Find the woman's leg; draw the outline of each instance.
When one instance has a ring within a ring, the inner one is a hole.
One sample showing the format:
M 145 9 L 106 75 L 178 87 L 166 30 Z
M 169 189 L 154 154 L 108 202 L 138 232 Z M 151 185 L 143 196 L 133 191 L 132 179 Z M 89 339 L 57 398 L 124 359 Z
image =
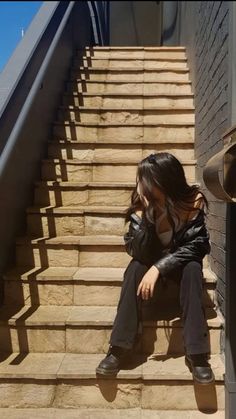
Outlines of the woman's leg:
M 116 317 L 114 322 L 110 340 L 110 347 L 106 356 L 99 364 L 96 370 L 96 374 L 107 375 L 112 375 L 117 374 L 121 366 L 122 361 L 126 355 L 127 351 L 133 347 L 138 329 L 141 309 L 141 299 L 136 295 L 138 286 L 148 269 L 148 267 L 133 259 L 132 259 L 127 268 L 124 274 L 124 278 L 120 298 L 118 305 Z
M 210 353 L 209 336 L 208 327 L 202 302 L 202 290 L 203 284 L 202 268 L 199 263 L 192 261 L 185 265 L 182 272 L 182 276 L 180 284 L 180 303 L 182 311 L 183 327 L 183 334 L 186 354 L 195 354 Z
M 116 346 L 128 349 L 132 348 L 138 331 L 141 309 L 141 297 L 137 297 L 137 293 L 138 285 L 149 268 L 136 260 L 132 259 L 125 272 L 121 292 L 120 299 L 118 305 L 117 312 L 110 339 L 110 346 Z
M 202 302 L 202 268 L 200 264 L 194 261 L 188 263 L 184 268 L 181 275 L 180 292 L 180 304 L 182 309 L 183 327 L 183 334 L 186 354 L 185 361 L 193 375 L 194 379 L 199 383 L 204 384 L 208 384 L 214 381 L 214 375 L 208 361 L 208 355 L 210 352 L 210 346 L 209 333 L 204 308 Z

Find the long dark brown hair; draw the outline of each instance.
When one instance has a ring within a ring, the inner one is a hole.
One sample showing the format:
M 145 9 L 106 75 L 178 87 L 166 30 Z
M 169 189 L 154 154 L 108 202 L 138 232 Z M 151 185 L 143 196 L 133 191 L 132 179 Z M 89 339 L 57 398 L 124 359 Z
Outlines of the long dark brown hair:
M 199 185 L 188 185 L 182 165 L 176 157 L 169 153 L 160 152 L 158 153 L 152 154 L 145 158 L 138 164 L 136 178 L 136 186 L 131 196 L 131 204 L 127 210 L 125 220 L 128 222 L 132 213 L 138 210 L 143 211 L 146 220 L 154 224 L 155 222 L 155 205 L 156 201 L 153 192 L 153 187 L 158 187 L 163 192 L 167 199 L 166 198 L 167 217 L 174 231 L 174 222 L 171 214 L 169 202 L 173 202 L 176 209 L 188 211 L 199 209 L 200 212 L 203 209 L 196 208 L 195 204 L 197 195 L 200 193 L 200 199 L 203 199 L 206 208 L 208 209 L 208 203 L 206 197 L 200 190 Z M 144 195 L 150 203 L 145 207 L 137 191 L 137 185 L 139 181 L 141 182 Z

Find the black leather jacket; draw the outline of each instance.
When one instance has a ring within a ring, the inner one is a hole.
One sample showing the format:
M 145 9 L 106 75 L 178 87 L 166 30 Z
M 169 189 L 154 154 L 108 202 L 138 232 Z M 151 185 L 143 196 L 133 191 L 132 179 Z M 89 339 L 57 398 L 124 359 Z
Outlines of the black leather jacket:
M 130 218 L 129 230 L 124 236 L 125 246 L 127 253 L 135 259 L 148 266 L 155 265 L 158 269 L 162 277 L 165 277 L 172 273 L 174 270 L 183 266 L 190 261 L 195 261 L 201 263 L 204 256 L 210 252 L 209 234 L 205 224 L 205 218 L 204 211 L 200 210 L 199 214 L 195 219 L 188 222 L 176 233 L 174 235 L 172 242 L 171 248 L 166 252 L 156 234 L 154 225 L 145 223 L 142 219 L 135 214 L 132 214 Z

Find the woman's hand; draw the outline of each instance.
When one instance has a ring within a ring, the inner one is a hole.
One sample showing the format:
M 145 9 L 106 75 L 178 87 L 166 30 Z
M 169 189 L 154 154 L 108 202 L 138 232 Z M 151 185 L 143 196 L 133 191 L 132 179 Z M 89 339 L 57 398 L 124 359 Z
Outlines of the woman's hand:
M 149 202 L 145 196 L 140 196 L 141 202 L 143 203 L 144 207 L 148 207 L 149 203 Z
M 149 201 L 147 199 L 143 194 L 141 184 L 140 186 L 140 182 L 138 182 L 137 187 L 137 192 L 143 205 L 145 206 L 143 207 L 147 207 L 149 205 Z
M 139 285 L 137 292 L 137 296 L 141 295 L 144 300 L 148 300 L 149 298 L 153 296 L 154 288 L 159 276 L 159 270 L 153 265 L 146 273 L 143 277 L 142 280 Z

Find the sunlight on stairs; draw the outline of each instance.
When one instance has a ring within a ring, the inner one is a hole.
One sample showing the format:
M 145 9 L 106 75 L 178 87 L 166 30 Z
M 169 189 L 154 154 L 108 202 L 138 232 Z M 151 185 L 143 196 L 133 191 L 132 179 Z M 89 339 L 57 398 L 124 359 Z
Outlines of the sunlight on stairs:
M 222 321 L 214 305 L 215 278 L 204 261 L 204 296 L 211 341 L 211 362 L 216 379 L 215 385 L 203 386 L 195 384 L 185 364 L 181 325 L 177 301 L 178 291 L 172 283 L 156 303 L 157 310 L 153 315 L 153 305 L 144 323 L 142 339 L 135 352 L 134 363 L 129 369 L 120 371 L 117 378 L 102 379 L 96 377 L 95 368 L 108 348 L 108 343 L 119 295 L 124 270 L 130 259 L 124 248 L 124 216 L 135 180 L 138 161 L 154 151 L 170 151 L 183 163 L 187 179 L 191 183 L 195 183 L 194 132 L 194 108 L 185 47 L 96 47 L 76 52 L 56 120 L 53 124 L 53 137 L 48 144 L 48 155 L 42 162 L 41 179 L 35 182 L 35 198 L 33 206 L 27 209 L 27 234 L 16 239 L 16 266 L 5 274 L 5 304 L 0 310 L 1 355 L 0 372 L 0 418 L 90 418 L 197 419 L 203 417 L 224 418 L 224 389 L 223 378 L 224 368 L 220 354 L 220 335 Z

